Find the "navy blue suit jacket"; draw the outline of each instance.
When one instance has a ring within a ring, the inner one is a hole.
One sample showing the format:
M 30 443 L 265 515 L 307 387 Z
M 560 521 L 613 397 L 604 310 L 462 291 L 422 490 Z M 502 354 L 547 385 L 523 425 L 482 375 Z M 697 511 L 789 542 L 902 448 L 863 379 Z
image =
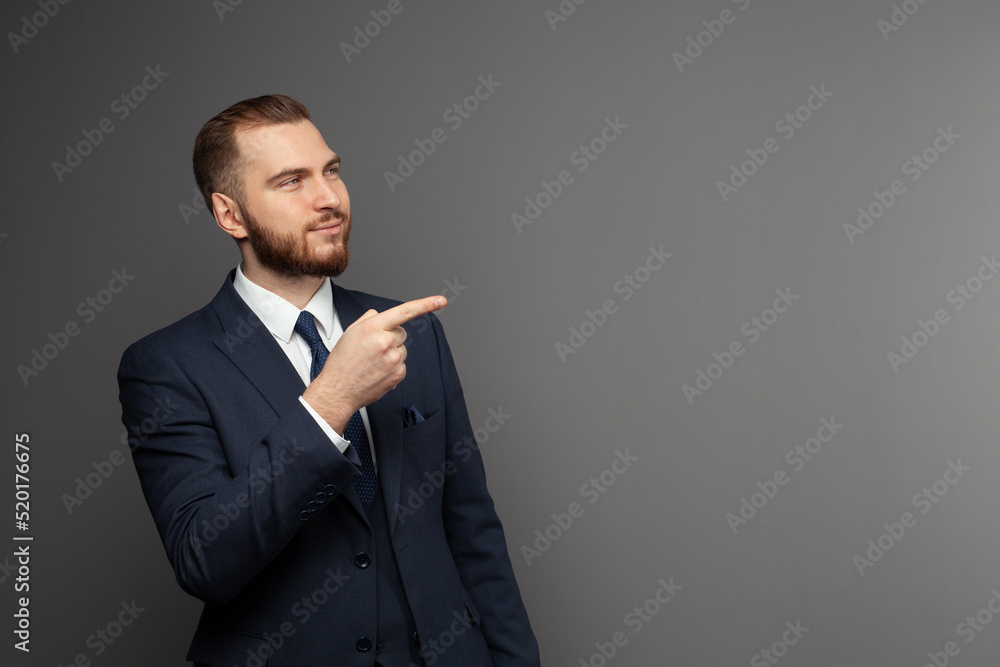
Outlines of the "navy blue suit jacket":
M 371 571 L 355 561 L 359 553 L 372 551 L 373 535 L 352 484 L 362 476 L 353 447 L 341 455 L 298 400 L 306 387 L 271 334 L 234 290 L 232 271 L 214 300 L 204 308 L 130 346 L 123 355 L 118 375 L 125 427 L 130 430 L 134 463 L 148 504 L 180 587 L 206 603 L 187 659 L 210 665 L 370 665 L 375 652 L 359 653 L 358 637 L 373 636 L 376 620 Z M 490 495 L 453 360 L 438 319 L 430 314 L 407 323 L 407 376 L 395 389 L 367 407 L 384 501 L 402 579 L 427 665 L 463 667 L 539 665 L 538 651 L 511 567 L 503 532 Z M 334 286 L 334 306 L 345 329 L 368 309 L 383 311 L 397 302 Z M 413 404 L 426 420 L 408 427 L 404 423 L 404 410 Z

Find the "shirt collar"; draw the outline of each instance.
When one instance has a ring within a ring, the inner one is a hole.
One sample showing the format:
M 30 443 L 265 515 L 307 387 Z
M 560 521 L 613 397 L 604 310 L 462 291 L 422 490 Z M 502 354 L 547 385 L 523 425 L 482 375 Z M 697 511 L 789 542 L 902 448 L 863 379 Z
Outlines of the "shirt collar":
M 233 285 L 237 292 L 272 334 L 286 343 L 290 342 L 301 310 L 280 296 L 250 281 L 243 273 L 241 265 L 237 267 Z M 327 340 L 331 337 L 335 328 L 336 314 L 333 306 L 332 289 L 332 281 L 327 276 L 304 310 L 308 310 L 313 316 L 321 335 Z

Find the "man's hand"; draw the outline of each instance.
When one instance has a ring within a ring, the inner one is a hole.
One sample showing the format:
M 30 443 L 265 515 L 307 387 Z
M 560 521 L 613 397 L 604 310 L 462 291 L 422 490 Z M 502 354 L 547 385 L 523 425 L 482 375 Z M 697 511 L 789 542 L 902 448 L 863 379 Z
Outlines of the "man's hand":
M 302 396 L 337 433 L 342 434 L 350 418 L 357 410 L 374 402 L 401 382 L 406 375 L 405 360 L 408 352 L 405 346 L 406 333 L 401 325 L 419 316 L 439 310 L 447 305 L 446 299 L 439 295 L 407 302 L 380 313 L 374 310 L 367 311 L 345 331 L 330 353 L 321 372 L 308 386 Z

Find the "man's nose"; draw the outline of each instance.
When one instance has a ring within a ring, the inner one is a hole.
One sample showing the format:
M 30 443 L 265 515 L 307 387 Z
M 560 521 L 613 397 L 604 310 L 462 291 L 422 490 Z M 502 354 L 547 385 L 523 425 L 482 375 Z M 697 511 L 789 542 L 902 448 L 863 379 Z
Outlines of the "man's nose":
M 328 208 L 338 208 L 341 203 L 341 197 L 333 183 L 328 182 L 326 179 L 320 179 L 316 188 L 314 205 L 317 210 Z

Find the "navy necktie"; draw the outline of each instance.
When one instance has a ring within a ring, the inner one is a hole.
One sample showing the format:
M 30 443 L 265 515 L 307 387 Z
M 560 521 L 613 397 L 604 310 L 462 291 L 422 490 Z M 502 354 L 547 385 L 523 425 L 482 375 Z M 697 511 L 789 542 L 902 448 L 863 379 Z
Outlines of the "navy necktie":
M 362 478 L 354 485 L 363 503 L 368 504 L 373 496 L 376 478 L 374 466 L 366 431 L 359 410 L 352 415 L 345 429 L 343 437 L 351 442 L 362 463 Z M 311 380 L 318 376 L 329 354 L 316 327 L 313 315 L 307 311 L 301 311 L 294 330 L 309 344 L 312 354 L 312 363 L 310 373 Z

